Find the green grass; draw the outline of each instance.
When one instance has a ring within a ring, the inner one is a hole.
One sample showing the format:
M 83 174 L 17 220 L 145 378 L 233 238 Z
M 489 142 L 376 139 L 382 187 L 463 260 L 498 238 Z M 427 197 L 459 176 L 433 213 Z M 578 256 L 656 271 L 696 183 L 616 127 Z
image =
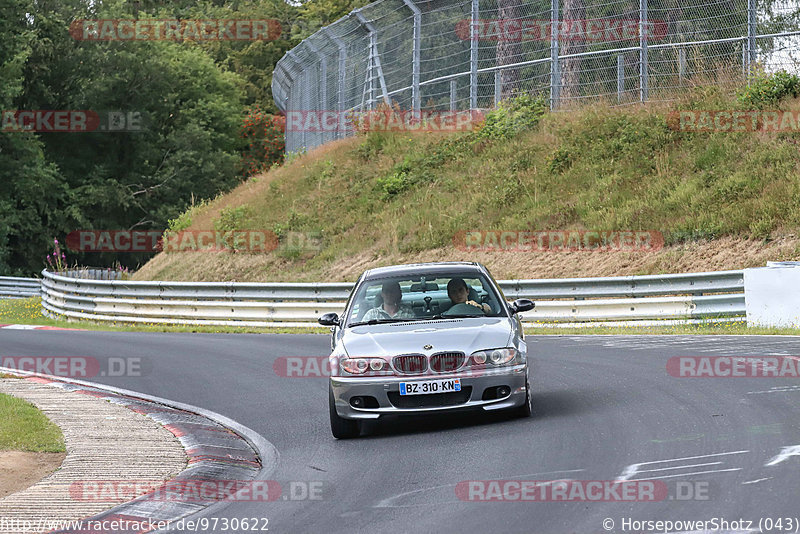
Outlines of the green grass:
M 0 324 L 19 324 L 102 331 L 135 332 L 172 332 L 195 333 L 328 333 L 329 328 L 311 325 L 307 328 L 266 328 L 244 327 L 206 326 L 173 326 L 154 323 L 132 324 L 83 321 L 70 321 L 63 319 L 51 319 L 41 314 L 41 299 L 37 297 L 28 299 L 0 300 Z
M 756 327 L 748 327 L 744 320 L 726 323 L 712 323 L 688 325 L 640 326 L 612 327 L 592 326 L 581 328 L 534 327 L 525 327 L 526 336 L 547 335 L 800 335 L 800 329 L 786 328 Z
M 743 109 L 734 90 L 707 88 L 687 92 L 680 102 L 616 109 L 598 105 L 562 113 L 541 113 L 535 100 L 493 112 L 479 131 L 446 134 L 427 132 L 372 132 L 313 150 L 193 211 L 190 229 L 209 229 L 234 217 L 238 228 L 279 229 L 278 233 L 305 232 L 320 236 L 321 248 L 315 252 L 290 254 L 279 249 L 263 260 L 236 253 L 217 258 L 190 253 L 168 259 L 162 254 L 144 268 L 137 279 L 200 280 L 204 277 L 229 280 L 308 280 L 353 257 L 411 254 L 452 247 L 455 234 L 472 229 L 538 229 L 651 230 L 663 233 L 667 246 L 730 237 L 760 240 L 797 235 L 800 230 L 800 133 L 726 132 L 679 132 L 671 114 L 679 110 Z M 800 100 L 776 89 L 781 109 L 800 109 Z
M 0 450 L 6 451 L 10 450 L 32 452 L 65 452 L 65 448 L 63 436 L 59 428 L 48 419 L 44 414 L 29 403 L 21 399 L 0 393 Z

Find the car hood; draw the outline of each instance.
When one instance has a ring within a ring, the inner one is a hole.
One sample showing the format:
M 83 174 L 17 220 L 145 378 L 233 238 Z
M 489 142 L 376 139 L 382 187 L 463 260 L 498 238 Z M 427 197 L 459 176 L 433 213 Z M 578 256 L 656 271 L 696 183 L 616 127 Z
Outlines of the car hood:
M 344 333 L 342 342 L 349 357 L 364 356 L 378 356 L 389 357 L 400 354 L 430 354 L 443 351 L 460 351 L 468 355 L 477 350 L 507 347 L 511 337 L 511 326 L 508 318 L 475 318 L 423 321 L 416 323 L 392 323 L 376 325 L 366 325 L 349 328 Z M 432 349 L 425 349 L 425 345 L 431 345 Z

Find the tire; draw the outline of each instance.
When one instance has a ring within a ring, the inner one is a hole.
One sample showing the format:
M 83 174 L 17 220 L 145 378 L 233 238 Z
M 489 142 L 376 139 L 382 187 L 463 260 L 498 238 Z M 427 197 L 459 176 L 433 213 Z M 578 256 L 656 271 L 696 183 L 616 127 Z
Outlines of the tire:
M 521 418 L 529 418 L 532 414 L 532 403 L 530 383 L 526 378 L 526 395 L 524 404 L 517 408 L 516 409 L 516 414 Z
M 361 430 L 361 425 L 360 421 L 347 419 L 340 417 L 336 411 L 334 395 L 331 387 L 329 385 L 329 403 L 330 423 L 332 435 L 337 439 L 349 439 L 359 437 Z

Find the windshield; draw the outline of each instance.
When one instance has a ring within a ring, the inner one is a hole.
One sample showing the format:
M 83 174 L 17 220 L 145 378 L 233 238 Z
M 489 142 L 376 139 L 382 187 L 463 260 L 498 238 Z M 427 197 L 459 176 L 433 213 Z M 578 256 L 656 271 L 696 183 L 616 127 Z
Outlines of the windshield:
M 429 275 L 411 275 L 373 279 L 363 282 L 357 289 L 347 313 L 348 326 L 394 322 L 417 321 L 438 318 L 473 317 L 507 317 L 505 306 L 499 294 L 489 280 L 482 274 L 473 272 L 465 273 L 453 272 L 453 273 Z

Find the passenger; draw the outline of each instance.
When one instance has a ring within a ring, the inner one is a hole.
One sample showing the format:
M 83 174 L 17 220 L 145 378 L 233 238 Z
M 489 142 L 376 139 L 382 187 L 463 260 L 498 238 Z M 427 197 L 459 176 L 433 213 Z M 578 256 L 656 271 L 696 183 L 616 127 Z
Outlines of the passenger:
M 491 312 L 491 307 L 485 303 L 480 304 L 472 300 L 468 300 L 469 296 L 469 289 L 465 281 L 460 278 L 454 278 L 449 281 L 447 287 L 448 295 L 454 305 L 445 313 L 448 315 L 474 315 L 485 314 Z
M 416 317 L 411 308 L 405 305 L 401 304 L 402 296 L 402 291 L 399 283 L 395 281 L 393 282 L 385 282 L 382 286 L 381 295 L 384 303 L 379 307 L 372 308 L 366 313 L 362 320 L 365 321 L 387 319 L 412 319 Z

